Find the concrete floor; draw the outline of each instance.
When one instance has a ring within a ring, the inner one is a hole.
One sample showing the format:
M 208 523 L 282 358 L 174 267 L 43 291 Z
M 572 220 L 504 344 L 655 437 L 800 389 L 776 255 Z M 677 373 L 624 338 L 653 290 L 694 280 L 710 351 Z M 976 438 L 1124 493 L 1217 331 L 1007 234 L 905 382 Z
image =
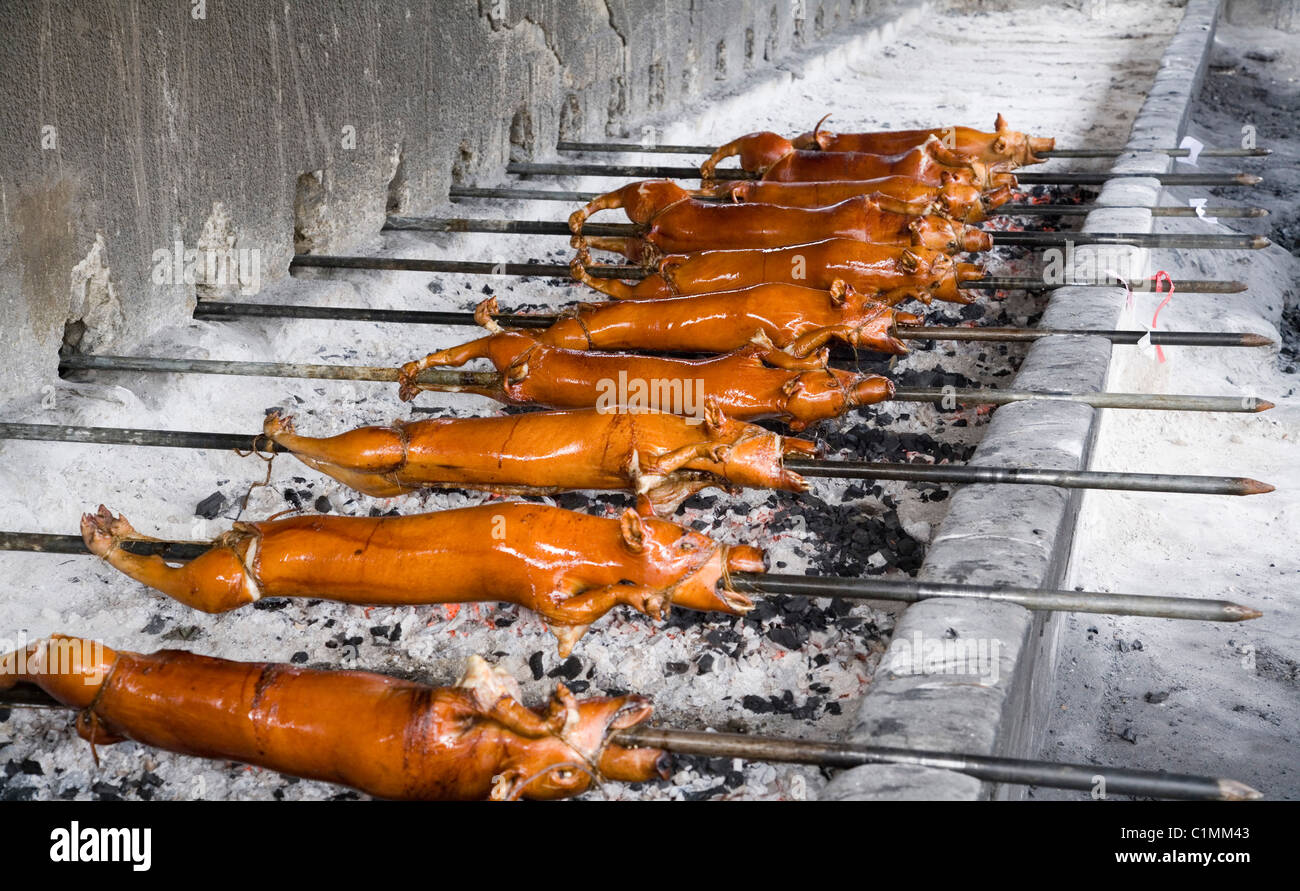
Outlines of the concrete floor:
M 1072 615 L 1063 633 L 1057 697 L 1041 756 L 1054 760 L 1105 763 L 1226 776 L 1249 783 L 1274 799 L 1300 799 L 1300 695 L 1300 614 L 1294 597 L 1300 577 L 1300 468 L 1296 461 L 1300 427 L 1296 350 L 1296 305 L 1300 266 L 1296 253 L 1297 136 L 1293 120 L 1300 97 L 1300 43 L 1293 34 L 1222 24 L 1190 132 L 1207 145 L 1238 145 L 1243 126 L 1255 126 L 1259 145 L 1275 149 L 1272 158 L 1251 163 L 1202 161 L 1201 170 L 1253 169 L 1265 174 L 1267 182 L 1254 190 L 1179 191 L 1172 199 L 1208 197 L 1210 204 L 1262 204 L 1272 212 L 1264 221 L 1233 221 L 1232 231 L 1265 232 L 1278 244 L 1262 252 L 1160 257 L 1160 267 L 1191 277 L 1245 279 L 1251 290 L 1237 298 L 1178 294 L 1160 316 L 1160 328 L 1278 331 L 1283 350 L 1169 350 L 1164 364 L 1131 349 L 1116 352 L 1110 389 L 1222 394 L 1252 392 L 1277 403 L 1277 409 L 1260 415 L 1210 415 L 1108 412 L 1099 438 L 1095 469 L 1247 475 L 1275 484 L 1277 492 L 1249 498 L 1209 498 L 1092 492 L 1085 498 L 1071 571 L 1071 584 L 1092 590 L 1227 598 L 1264 610 L 1259 620 L 1236 625 Z M 1036 788 L 1033 798 L 1076 798 L 1080 795 Z M 1230 231 L 1194 221 L 1180 227 L 1186 231 Z M 1141 304 L 1136 318 L 1148 323 L 1152 308 Z

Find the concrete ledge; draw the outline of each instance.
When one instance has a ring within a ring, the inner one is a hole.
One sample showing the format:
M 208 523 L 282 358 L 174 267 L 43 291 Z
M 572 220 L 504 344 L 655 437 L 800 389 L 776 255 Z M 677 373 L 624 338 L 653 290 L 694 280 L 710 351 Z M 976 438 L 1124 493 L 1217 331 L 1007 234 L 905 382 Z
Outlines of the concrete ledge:
M 1059 619 L 1010 605 L 931 600 L 907 608 L 846 738 L 866 744 L 1013 756 L 1037 751 L 1055 676 Z M 922 579 L 1038 587 L 1059 587 L 1070 555 L 1079 498 L 1068 490 L 1035 486 L 969 486 L 959 490 L 921 569 Z M 1132 128 L 1127 153 L 1113 166 L 1113 172 L 1164 172 L 1172 160 L 1148 149 L 1178 144 L 1209 53 L 1219 9 L 1218 0 L 1191 0 L 1178 30 L 1167 46 L 1157 78 Z M 999 408 L 970 463 L 1077 469 L 1088 467 L 1098 412 L 1085 406 L 1059 403 L 1023 403 Z M 995 787 L 946 771 L 895 766 L 870 766 L 841 772 L 822 795 L 832 800 L 970 799 L 1023 796 L 1024 787 Z M 1111 343 L 1097 337 L 1052 337 L 1035 343 L 1013 384 L 1018 389 L 1105 390 L 1111 355 Z M 1084 231 L 1152 232 L 1151 206 L 1157 205 L 1161 186 L 1152 178 L 1109 181 L 1098 203 L 1138 207 L 1098 209 L 1087 216 Z M 1124 288 L 1062 288 L 1054 291 L 1042 321 L 1043 326 L 1111 328 L 1123 317 L 1126 295 Z M 1138 249 L 1076 248 L 1076 265 L 1096 267 L 1099 275 L 1116 265 L 1130 278 L 1146 267 L 1147 253 Z

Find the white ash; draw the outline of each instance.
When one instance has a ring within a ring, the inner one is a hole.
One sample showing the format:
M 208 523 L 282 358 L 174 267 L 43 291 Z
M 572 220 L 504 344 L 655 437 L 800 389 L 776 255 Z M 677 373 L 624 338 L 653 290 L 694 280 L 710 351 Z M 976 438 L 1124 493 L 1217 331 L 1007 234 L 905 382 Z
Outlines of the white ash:
M 709 103 L 677 110 L 661 130 L 664 141 L 712 143 L 760 128 L 799 133 L 830 109 L 838 129 L 884 129 L 958 122 L 987 128 L 999 111 L 1017 128 L 1058 137 L 1061 145 L 1119 143 L 1144 93 L 1178 10 L 1165 4 L 1108 4 L 1106 17 L 1092 21 L 1081 10 L 1018 4 L 957 14 L 939 12 L 843 68 L 819 67 Z M 360 608 L 322 602 L 271 603 L 216 617 L 191 611 L 89 558 L 4 553 L 0 587 L 0 635 L 14 639 L 67 631 L 140 652 L 175 646 L 225 658 L 373 669 L 445 684 L 456 678 L 469 654 L 479 653 L 513 672 L 532 704 L 549 695 L 562 662 L 540 620 L 517 607 Z M 654 695 L 657 720 L 683 726 L 825 738 L 844 731 L 893 628 L 891 612 L 856 605 L 846 614 L 859 624 L 812 631 L 798 649 L 790 652 L 745 622 L 696 615 L 656 633 L 650 620 L 620 612 L 604 619 L 579 644 L 574 682 L 589 694 L 625 689 Z M 432 510 L 482 502 L 485 496 L 443 493 L 384 500 L 357 495 L 284 456 L 274 461 L 270 487 L 254 488 L 242 513 L 239 500 L 266 473 L 264 463 L 225 452 L 4 442 L 0 481 L 9 495 L 0 511 L 3 529 L 74 533 L 81 513 L 102 502 L 125 515 L 146 535 L 202 539 L 224 530 L 236 516 L 258 520 L 288 507 L 285 491 L 304 492 L 307 511 L 323 496 L 337 513 Z M 34 403 L 11 418 L 35 422 L 256 433 L 267 407 L 287 408 L 308 435 L 323 435 L 408 414 L 391 387 L 379 384 L 189 375 L 118 374 L 60 386 L 47 408 Z M 127 744 L 100 747 L 98 769 L 62 711 L 17 710 L 0 725 L 0 757 L 16 771 L 2 782 L 7 797 L 302 798 L 353 797 L 347 790 L 240 765 L 205 762 Z M 473 330 L 334 322 L 197 322 L 156 335 L 146 352 L 155 356 L 393 365 L 474 335 Z M 591 294 L 570 283 L 394 273 L 311 274 L 267 288 L 257 300 L 322 305 L 464 310 L 494 292 L 504 308 L 557 307 Z M 797 500 L 755 491 L 736 496 L 718 495 L 711 510 L 686 509 L 681 521 L 712 526 L 715 536 L 769 548 L 777 572 L 803 573 L 828 543 L 811 539 Z M 758 763 L 717 766 L 682 758 L 672 783 L 631 787 L 611 783 L 590 798 L 683 798 L 712 791 L 713 797 L 812 798 L 823 783 L 819 770 Z M 353 247 L 398 256 L 568 261 L 562 238 L 393 234 Z M 955 372 L 982 386 L 1004 385 L 1023 349 L 941 342 L 897 364 L 898 370 Z M 932 406 L 887 405 L 889 433 L 926 434 L 963 448 L 977 442 L 987 414 L 973 409 L 943 416 Z M 934 487 L 881 482 L 908 531 L 938 528 L 947 502 L 921 500 Z M 562 219 L 573 208 L 548 202 L 473 203 L 440 209 L 451 215 Z M 816 480 L 811 499 L 881 515 L 881 499 L 835 481 Z M 498 411 L 496 403 L 474 396 L 424 394 L 418 405 L 461 416 Z M 810 719 L 746 708 L 745 697 L 779 698 L 788 693 L 797 708 L 817 696 L 822 703 Z M 991 317 L 1022 325 L 1036 319 L 1042 300 L 1017 295 L 990 307 Z M 870 426 L 870 415 L 827 424 L 816 433 L 832 442 Z M 212 522 L 195 518 L 195 506 L 220 491 L 226 506 Z M 597 191 L 615 187 L 617 180 L 556 181 L 552 187 Z M 612 511 L 627 502 L 614 496 L 593 501 L 591 509 Z M 1015 48 L 1015 63 L 996 64 L 997 47 Z M 737 635 L 722 648 L 708 642 L 712 631 Z M 791 528 L 773 533 L 767 524 L 789 516 Z M 881 546 L 872 542 L 856 556 L 863 562 Z M 535 679 L 530 661 L 539 652 L 543 675 Z M 955 307 L 930 312 L 960 318 Z

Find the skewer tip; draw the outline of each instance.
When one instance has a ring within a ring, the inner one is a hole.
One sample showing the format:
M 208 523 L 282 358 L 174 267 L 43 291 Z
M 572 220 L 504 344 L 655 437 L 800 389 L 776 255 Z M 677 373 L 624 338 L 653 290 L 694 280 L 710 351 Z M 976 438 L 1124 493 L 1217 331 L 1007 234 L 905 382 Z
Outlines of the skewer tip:
M 1242 336 L 1241 342 L 1244 346 L 1255 347 L 1267 347 L 1275 345 L 1275 341 L 1265 335 L 1248 333 Z
M 1232 801 L 1257 800 L 1263 797 L 1261 792 L 1241 782 L 1229 779 L 1218 779 L 1217 783 L 1221 800 Z
M 1258 399 L 1257 397 L 1250 397 L 1253 399 L 1255 407 L 1253 411 L 1257 413 L 1269 410 L 1275 407 L 1275 404 L 1267 400 Z
M 1262 177 L 1255 174 L 1238 174 L 1234 179 L 1237 184 L 1251 186 L 1255 185 L 1262 181 Z
M 1251 495 L 1264 494 L 1275 491 L 1275 486 L 1261 481 L 1249 478 L 1242 478 L 1240 482 L 1239 491 L 1241 495 Z
M 1251 240 L 1250 245 L 1251 249 L 1264 249 L 1272 244 L 1271 240 L 1265 236 L 1261 235 L 1256 235 Z
M 1250 620 L 1259 618 L 1263 615 L 1262 611 L 1243 605 L 1234 603 L 1230 603 L 1222 609 L 1227 617 L 1227 621 L 1237 622 Z

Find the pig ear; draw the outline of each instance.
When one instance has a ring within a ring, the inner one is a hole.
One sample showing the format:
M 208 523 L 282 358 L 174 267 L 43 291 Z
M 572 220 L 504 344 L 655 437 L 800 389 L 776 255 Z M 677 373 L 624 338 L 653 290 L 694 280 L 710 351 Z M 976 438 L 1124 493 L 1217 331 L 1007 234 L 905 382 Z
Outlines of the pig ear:
M 849 288 L 844 279 L 838 278 L 832 282 L 829 290 L 829 294 L 832 305 L 838 307 L 844 304 Z
M 722 430 L 727 420 L 718 401 L 716 396 L 710 396 L 706 398 L 704 410 L 706 430 L 713 436 Z
M 999 132 L 1006 130 L 1009 126 L 1003 116 L 999 113 L 996 118 L 995 125 L 995 130 Z
M 644 551 L 645 528 L 641 516 L 634 510 L 630 508 L 623 512 L 620 518 L 621 535 L 625 546 L 634 554 L 640 554 Z

